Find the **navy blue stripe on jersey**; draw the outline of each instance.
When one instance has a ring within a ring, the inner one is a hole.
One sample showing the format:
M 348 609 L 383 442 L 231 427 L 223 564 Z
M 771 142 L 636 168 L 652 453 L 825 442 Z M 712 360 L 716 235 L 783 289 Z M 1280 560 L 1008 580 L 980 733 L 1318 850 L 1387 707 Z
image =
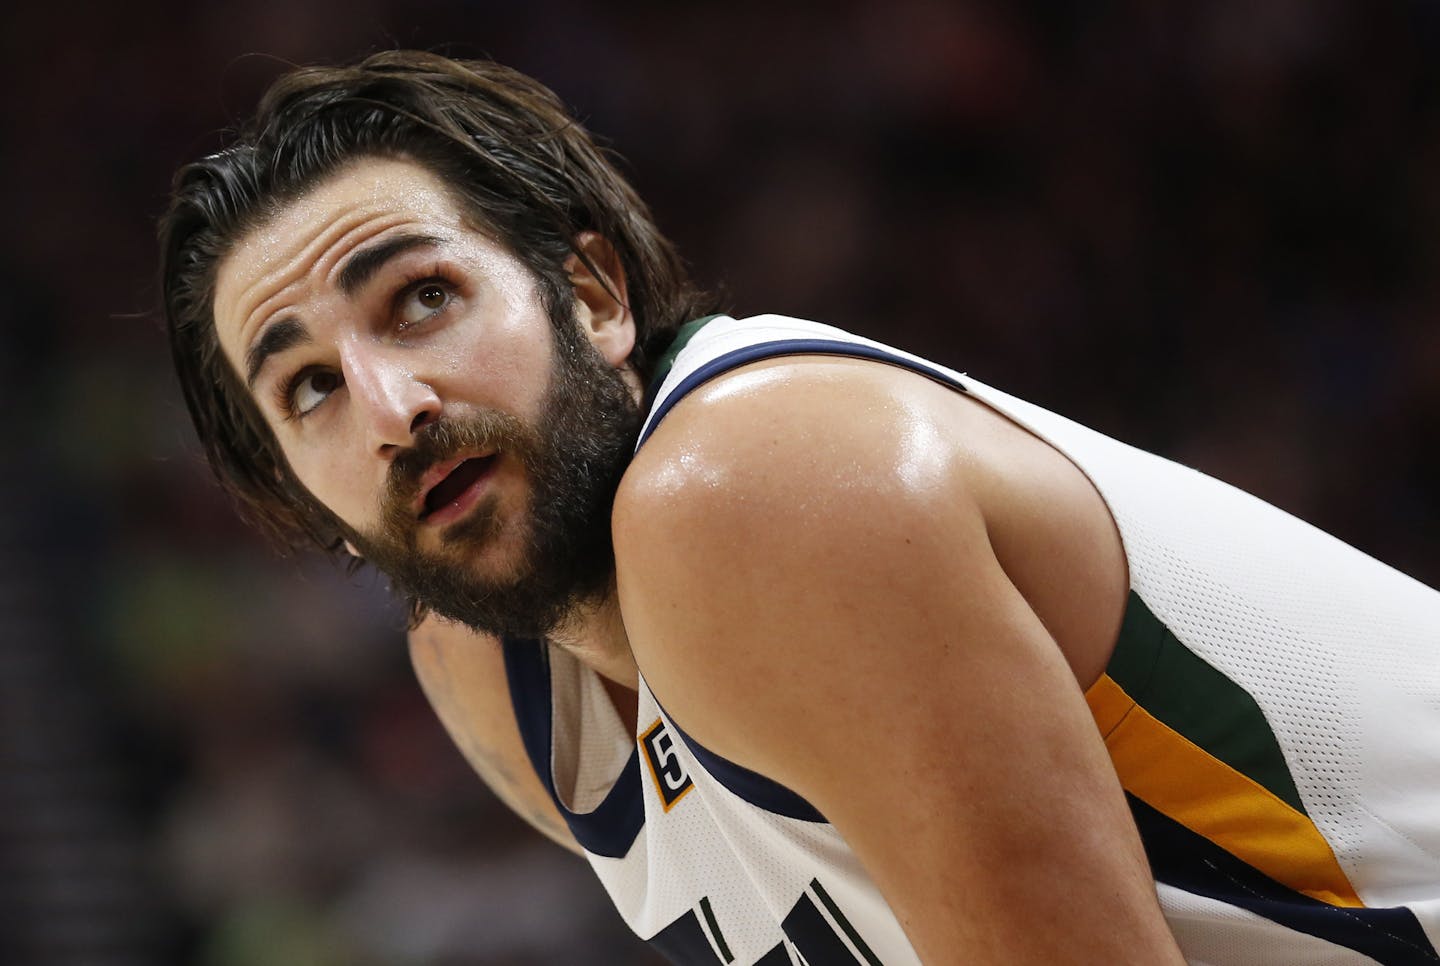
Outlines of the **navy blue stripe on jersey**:
M 699 903 L 699 907 L 709 931 L 722 960 L 727 964 L 733 962 L 735 958 L 728 945 L 714 915 L 710 901 L 708 897 L 702 897 Z
M 792 966 L 792 960 L 783 943 L 775 946 L 756 962 L 754 966 Z
M 634 746 L 623 770 L 608 794 L 593 812 L 573 813 L 561 801 L 554 786 L 551 764 L 552 744 L 552 697 L 547 644 L 538 641 L 507 638 L 501 643 L 512 705 L 527 754 L 537 775 L 579 844 L 589 853 L 614 858 L 624 858 L 645 824 L 645 815 L 638 746 Z
M 875 346 L 830 339 L 787 339 L 747 346 L 722 355 L 704 364 L 684 379 L 652 412 L 648 424 L 635 447 L 641 446 L 673 406 L 699 386 L 731 369 L 754 362 L 781 356 L 813 354 L 865 358 L 903 367 L 937 380 L 962 392 L 967 389 L 949 373 L 921 362 Z
M 1155 880 L 1239 907 L 1276 923 L 1367 955 L 1385 966 L 1417 966 L 1424 963 L 1440 963 L 1440 957 L 1412 912 L 1406 908 L 1355 908 L 1329 905 L 1286 887 L 1127 793 Z
M 547 646 L 540 641 L 506 638 L 501 641 L 509 694 L 522 741 L 533 768 L 552 799 L 556 797 L 550 766 L 552 727 L 550 699 L 550 683 Z
M 823 824 L 827 822 L 823 815 L 799 795 L 775 781 L 728 760 L 710 751 L 682 731 L 672 718 L 668 723 L 676 732 L 697 761 L 720 785 L 750 804 L 775 814 L 798 820 Z
M 718 966 L 724 961 L 716 953 L 706 936 L 698 918 L 692 909 L 645 941 L 666 956 L 669 961 L 677 966 Z

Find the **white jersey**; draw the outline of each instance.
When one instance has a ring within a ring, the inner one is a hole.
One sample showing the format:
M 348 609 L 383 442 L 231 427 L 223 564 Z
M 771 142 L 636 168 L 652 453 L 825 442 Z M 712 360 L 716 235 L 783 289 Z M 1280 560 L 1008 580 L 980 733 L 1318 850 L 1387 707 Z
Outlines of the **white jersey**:
M 1440 594 L 1290 516 L 1219 481 L 1118 442 L 933 363 L 827 326 L 775 315 L 743 320 L 720 317 L 687 325 L 657 382 L 640 446 L 673 404 L 698 385 L 740 365 L 782 355 L 826 354 L 870 358 L 916 371 L 973 396 L 1055 446 L 1088 475 L 1114 515 L 1130 565 L 1131 593 L 1114 658 L 1087 696 L 1144 841 L 1166 918 L 1189 962 L 1243 966 L 1438 963 L 1440 942 Z M 789 790 L 709 752 L 687 737 L 640 681 L 638 735 L 624 729 L 595 674 L 561 651 L 514 640 L 504 647 L 513 702 L 531 760 L 628 925 L 679 964 L 914 964 L 919 961 L 888 906 L 840 836 L 814 808 Z

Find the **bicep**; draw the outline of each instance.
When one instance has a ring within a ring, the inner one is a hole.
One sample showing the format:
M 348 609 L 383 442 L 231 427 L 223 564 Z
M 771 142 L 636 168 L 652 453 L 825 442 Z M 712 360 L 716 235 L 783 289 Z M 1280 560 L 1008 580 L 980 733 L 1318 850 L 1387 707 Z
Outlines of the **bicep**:
M 550 839 L 578 854 L 580 849 L 528 759 L 514 716 L 500 646 L 496 641 L 431 616 L 409 634 L 411 660 L 421 687 L 445 728 L 470 765 L 505 804 Z

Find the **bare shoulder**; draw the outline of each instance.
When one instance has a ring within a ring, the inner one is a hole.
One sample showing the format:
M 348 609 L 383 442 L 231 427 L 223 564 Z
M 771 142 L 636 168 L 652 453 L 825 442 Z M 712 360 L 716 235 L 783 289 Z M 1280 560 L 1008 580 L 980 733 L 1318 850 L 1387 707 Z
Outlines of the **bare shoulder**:
M 859 359 L 802 357 L 777 359 L 729 373 L 678 403 L 641 450 L 616 497 L 615 534 L 622 570 L 657 564 L 669 554 L 760 546 L 767 535 L 786 533 L 813 548 L 840 541 L 817 565 L 844 560 L 846 548 L 864 546 L 868 558 L 905 572 L 914 592 L 935 588 L 945 577 L 922 569 L 922 553 L 933 553 L 953 567 L 968 553 L 993 558 L 1052 633 L 1082 687 L 1094 682 L 1108 659 L 1124 606 L 1128 580 L 1123 548 L 1109 510 L 1089 480 L 1063 454 L 978 400 L 909 370 Z M 631 607 L 642 605 L 647 583 L 633 569 Z
M 410 657 L 419 682 L 435 712 L 465 758 L 504 803 L 549 838 L 574 852 L 581 851 L 531 766 L 514 715 L 499 641 L 431 616 L 409 634 Z
M 681 512 L 693 507 L 702 525 L 724 503 L 744 506 L 748 514 L 783 511 L 787 515 L 819 508 L 814 501 L 847 490 L 851 496 L 888 490 L 942 498 L 953 494 L 975 436 L 971 430 L 984 418 L 961 407 L 941 418 L 954 404 L 955 393 L 914 374 L 870 361 L 821 357 L 787 357 L 749 365 L 708 382 L 678 403 L 640 450 L 617 495 L 616 538 L 623 540 L 634 525 L 643 533 L 655 510 Z M 885 474 L 866 474 L 879 465 L 889 468 Z

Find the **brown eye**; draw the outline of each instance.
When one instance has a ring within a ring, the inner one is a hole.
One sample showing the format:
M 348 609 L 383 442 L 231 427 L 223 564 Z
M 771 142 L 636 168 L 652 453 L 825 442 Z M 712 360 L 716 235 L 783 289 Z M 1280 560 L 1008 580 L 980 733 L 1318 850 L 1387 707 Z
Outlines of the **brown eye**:
M 408 290 L 400 303 L 398 325 L 402 330 L 424 322 L 433 316 L 445 310 L 453 296 L 445 285 L 438 282 L 424 282 Z

